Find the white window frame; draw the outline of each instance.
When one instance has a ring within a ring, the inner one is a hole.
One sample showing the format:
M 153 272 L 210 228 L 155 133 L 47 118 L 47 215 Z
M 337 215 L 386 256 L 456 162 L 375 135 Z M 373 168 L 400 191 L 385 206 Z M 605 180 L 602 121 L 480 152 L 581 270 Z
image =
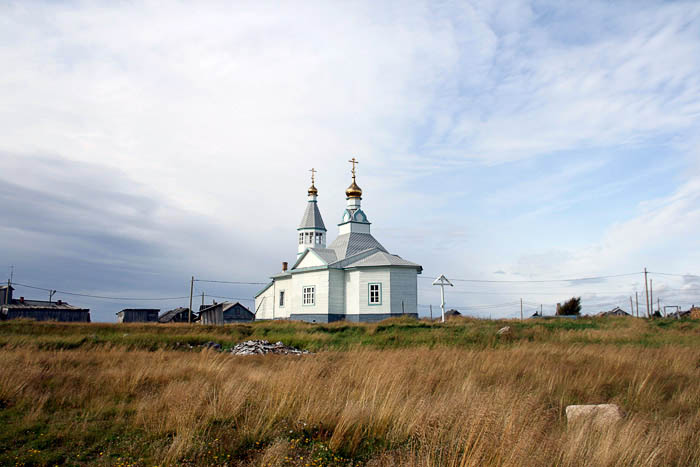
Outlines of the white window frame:
M 373 306 L 377 306 L 382 304 L 382 284 L 378 282 L 368 283 L 368 305 Z M 375 289 L 377 300 L 373 302 L 372 291 L 372 287 L 376 285 L 376 291 Z
M 315 306 L 315 286 L 302 286 L 302 306 Z

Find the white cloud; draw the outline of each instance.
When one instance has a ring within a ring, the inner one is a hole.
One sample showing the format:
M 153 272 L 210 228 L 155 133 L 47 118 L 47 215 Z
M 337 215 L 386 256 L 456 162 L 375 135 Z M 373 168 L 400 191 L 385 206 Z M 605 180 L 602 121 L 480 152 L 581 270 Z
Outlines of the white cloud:
M 31 171 L 35 155 L 101 168 L 104 198 L 119 193 L 135 197 L 134 206 L 92 197 L 93 184 L 80 189 L 82 172 L 44 172 L 23 182 L 41 190 L 53 179 L 71 179 L 71 194 L 107 208 L 93 228 L 108 231 L 110 218 L 134 218 L 144 202 L 157 225 L 151 232 L 134 222 L 119 232 L 126 236 L 148 238 L 170 231 L 169 252 L 188 244 L 191 228 L 204 222 L 212 236 L 199 263 L 219 273 L 234 267 L 216 262 L 217 253 L 245 265 L 247 274 L 262 276 L 294 253 L 294 228 L 299 219 L 310 166 L 319 169 L 320 202 L 329 227 L 343 208 L 342 192 L 348 181 L 348 157 L 360 157 L 360 185 L 366 190 L 370 218 L 401 255 L 436 269 L 467 267 L 473 272 L 501 270 L 506 261 L 490 248 L 473 247 L 475 221 L 466 207 L 445 202 L 462 194 L 444 190 L 442 175 L 466 173 L 475 165 L 496 165 L 574 149 L 641 146 L 658 137 L 667 138 L 690 162 L 700 159 L 686 136 L 696 130 L 700 106 L 700 41 L 696 33 L 700 11 L 696 4 L 588 4 L 583 9 L 514 1 L 432 4 L 428 2 L 286 3 L 273 5 L 257 2 L 143 3 L 15 3 L 0 5 L 0 128 L 0 152 L 26 157 L 5 179 Z M 696 184 L 691 179 L 674 196 L 666 197 L 631 220 L 614 227 L 595 245 L 573 253 L 565 265 L 571 272 L 619 268 L 633 262 L 638 252 L 667 238 L 687 238 L 685 231 L 697 227 Z M 533 218 L 564 209 L 574 201 L 571 193 L 553 188 L 553 179 L 590 173 L 605 161 L 576 161 L 544 176 L 535 192 L 530 185 L 494 188 L 483 203 L 530 198 Z M 529 247 L 521 255 L 531 258 L 550 247 Z M 630 240 L 626 236 L 645 231 L 646 240 Z M 417 178 L 429 181 L 415 189 Z

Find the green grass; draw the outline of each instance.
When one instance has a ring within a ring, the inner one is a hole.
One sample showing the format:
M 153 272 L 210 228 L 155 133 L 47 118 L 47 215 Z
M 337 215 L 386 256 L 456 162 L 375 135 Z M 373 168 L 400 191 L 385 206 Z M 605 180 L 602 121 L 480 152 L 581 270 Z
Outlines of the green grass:
M 117 324 L 95 323 L 88 324 L 37 322 L 23 320 L 0 322 L 0 347 L 31 347 L 43 350 L 70 350 L 99 347 L 116 347 L 134 350 L 153 350 L 164 349 L 188 351 L 212 340 L 228 348 L 246 339 L 267 339 L 315 351 L 326 350 L 346 350 L 358 347 L 381 349 L 413 347 L 455 346 L 481 348 L 510 345 L 521 341 L 534 342 L 606 343 L 647 347 L 659 347 L 670 343 L 690 346 L 700 344 L 700 322 L 693 320 L 645 320 L 630 318 L 583 318 L 575 320 L 568 319 L 491 321 L 487 320 L 458 319 L 443 323 L 405 319 L 395 319 L 375 324 L 335 323 L 322 325 L 288 321 L 262 322 L 224 326 L 140 324 Z M 496 331 L 507 324 L 514 332 L 509 336 L 497 336 Z

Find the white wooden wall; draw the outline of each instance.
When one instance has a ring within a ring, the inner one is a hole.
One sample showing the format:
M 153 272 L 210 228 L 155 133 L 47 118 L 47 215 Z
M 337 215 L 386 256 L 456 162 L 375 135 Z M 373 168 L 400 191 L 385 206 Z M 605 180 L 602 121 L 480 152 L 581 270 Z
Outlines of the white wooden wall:
M 417 313 L 417 272 L 415 269 L 401 268 L 393 268 L 391 271 L 391 313 L 402 313 L 402 307 L 401 302 L 404 302 L 403 312 L 408 313 Z
M 328 313 L 329 307 L 329 270 L 320 270 L 296 273 L 292 277 L 291 295 L 293 306 L 289 313 L 306 314 L 317 314 Z M 302 303 L 302 286 L 315 286 L 315 304 L 312 306 L 304 306 Z

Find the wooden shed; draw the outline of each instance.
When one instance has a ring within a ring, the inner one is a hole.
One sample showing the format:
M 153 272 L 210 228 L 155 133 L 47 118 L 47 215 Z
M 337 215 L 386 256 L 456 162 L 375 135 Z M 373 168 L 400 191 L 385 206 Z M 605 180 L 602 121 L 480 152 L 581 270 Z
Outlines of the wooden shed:
M 142 322 L 157 322 L 160 310 L 158 309 L 124 309 L 116 313 L 117 319 L 119 323 Z
M 21 297 L 18 299 L 13 298 L 14 287 L 9 286 L 0 287 L 0 319 L 4 320 L 15 319 L 31 319 L 39 321 L 82 322 L 90 322 L 90 313 L 88 309 L 73 306 L 61 300 L 53 301 L 31 300 Z
M 174 323 L 189 322 L 189 308 L 183 307 L 179 307 L 172 310 L 167 311 L 162 314 L 158 318 L 158 322 L 163 323 Z M 192 313 L 192 321 L 195 321 L 197 315 L 194 313 Z
M 216 303 L 201 309 L 199 315 L 201 324 L 215 324 L 219 325 L 253 321 L 256 317 L 249 309 L 238 302 L 234 303 L 228 302 Z

